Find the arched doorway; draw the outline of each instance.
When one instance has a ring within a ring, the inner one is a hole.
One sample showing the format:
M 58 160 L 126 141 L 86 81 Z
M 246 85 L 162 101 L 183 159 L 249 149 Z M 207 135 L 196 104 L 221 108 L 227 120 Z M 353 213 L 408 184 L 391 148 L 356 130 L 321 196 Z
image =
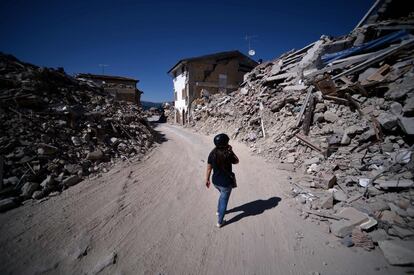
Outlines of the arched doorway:
M 184 125 L 186 122 L 186 113 L 184 109 L 182 111 L 182 124 Z

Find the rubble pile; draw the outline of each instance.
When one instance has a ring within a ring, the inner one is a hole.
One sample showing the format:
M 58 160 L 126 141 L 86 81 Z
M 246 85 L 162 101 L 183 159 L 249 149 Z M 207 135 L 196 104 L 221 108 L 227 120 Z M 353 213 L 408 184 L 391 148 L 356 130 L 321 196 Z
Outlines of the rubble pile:
M 62 69 L 43 68 L 22 62 L 11 56 L 0 53 L 0 212 L 17 206 L 22 200 L 31 198 L 40 199 L 76 184 L 89 175 L 99 172 L 106 172 L 116 159 L 128 159 L 134 156 L 138 157 L 146 152 L 153 142 L 153 132 L 147 121 L 143 117 L 140 108 L 136 105 L 115 101 L 90 82 L 83 82 L 66 75 Z
M 414 215 L 413 186 L 414 160 L 413 156 L 414 130 L 414 38 L 413 32 L 414 18 L 410 17 L 368 24 L 356 29 L 348 35 L 336 38 L 323 36 L 317 41 L 299 50 L 286 53 L 272 61 L 261 64 L 245 76 L 245 80 L 237 91 L 227 95 L 214 95 L 207 99 L 198 99 L 192 107 L 192 126 L 207 133 L 226 132 L 236 139 L 247 143 L 253 151 L 275 161 L 280 161 L 279 168 L 294 171 L 303 171 L 303 178 L 292 180 L 292 195 L 302 203 L 303 216 L 315 219 L 329 221 L 330 231 L 338 237 L 345 238 L 351 243 L 369 249 L 373 248 L 372 241 L 376 244 L 403 238 L 404 242 L 396 241 L 391 245 L 395 251 L 402 245 L 409 244 L 414 235 Z M 409 263 L 414 263 L 412 256 Z
M 170 123 L 174 123 L 175 119 L 175 110 L 174 105 L 168 102 L 163 105 L 164 114 L 166 118 L 166 122 Z

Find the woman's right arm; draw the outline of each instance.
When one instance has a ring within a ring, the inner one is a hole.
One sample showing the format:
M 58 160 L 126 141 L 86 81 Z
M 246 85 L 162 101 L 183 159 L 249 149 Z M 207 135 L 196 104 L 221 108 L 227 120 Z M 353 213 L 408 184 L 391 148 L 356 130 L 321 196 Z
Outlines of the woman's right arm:
M 229 144 L 228 147 L 229 145 L 229 150 L 232 156 L 232 160 L 231 163 L 233 164 L 237 164 L 239 163 L 239 159 L 235 153 L 233 151 L 231 146 Z
M 212 168 L 211 164 L 207 164 L 206 177 L 205 184 L 207 188 L 209 188 L 211 183 L 210 182 L 210 177 L 212 169 Z
M 239 163 L 239 159 L 235 153 L 233 151 L 234 161 L 232 164 L 238 164 Z

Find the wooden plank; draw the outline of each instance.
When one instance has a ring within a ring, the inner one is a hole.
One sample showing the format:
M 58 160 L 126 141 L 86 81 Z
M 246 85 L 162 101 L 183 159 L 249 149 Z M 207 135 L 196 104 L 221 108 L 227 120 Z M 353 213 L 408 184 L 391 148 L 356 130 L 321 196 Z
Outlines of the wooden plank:
M 366 143 L 362 145 L 360 145 L 360 144 L 351 149 L 350 152 L 353 152 L 355 149 L 358 153 L 360 152 L 375 144 L 377 142 L 368 142 L 370 143 Z
M 344 83 L 349 85 L 353 85 L 354 83 L 345 76 L 341 77 L 340 80 L 344 82 Z
M 316 43 L 314 42 L 310 44 L 290 54 L 285 57 L 287 59 L 285 60 L 289 60 L 292 56 L 298 55 L 298 54 L 306 51 L 312 47 L 314 47 L 312 46 Z
M 338 90 L 338 94 L 343 94 L 349 91 L 350 91 L 353 93 L 357 93 L 361 94 L 366 97 L 370 96 L 369 95 L 368 91 L 366 90 L 364 86 L 363 86 L 358 82 L 354 83 L 350 81 L 345 77 L 341 77 L 341 81 L 345 82 L 347 83 Z
M 136 140 L 121 124 L 117 123 L 116 123 L 119 128 L 121 128 L 121 129 L 130 139 L 135 140 Z
M 338 220 L 342 220 L 343 219 L 348 220 L 347 218 L 343 217 L 341 217 L 327 213 L 324 213 L 311 210 L 302 210 L 305 212 L 309 214 L 311 214 L 322 217 L 330 219 Z
M 29 163 L 30 162 L 26 162 L 26 164 L 29 168 L 33 174 L 34 175 L 36 175 L 36 173 Z
M 263 119 L 261 115 L 261 129 L 262 127 L 263 138 L 267 138 L 266 137 L 264 125 Z
M 346 199 L 348 200 L 345 202 L 349 204 L 363 197 L 363 194 L 359 195 Z
M 345 96 L 350 103 L 350 105 L 354 106 L 355 108 L 358 112 L 361 118 L 362 117 L 364 116 L 364 114 L 361 109 L 359 103 L 353 98 L 352 97 L 350 94 L 346 93 Z
M 304 53 L 296 56 L 294 56 L 283 61 L 283 64 L 281 68 L 282 70 L 286 70 L 286 68 L 285 67 L 292 64 L 298 63 L 303 57 L 307 53 Z
M 295 136 L 299 139 L 309 147 L 317 151 L 323 155 L 325 156 L 325 154 L 323 150 L 311 142 L 302 135 L 298 133 Z
M 323 78 L 319 80 L 314 82 L 315 86 L 323 93 L 321 94 L 327 95 L 332 94 L 336 94 L 337 90 L 335 83 L 332 80 L 330 75 L 328 74 L 326 74 Z
M 265 79 L 265 83 L 272 82 L 276 81 L 281 80 L 287 79 L 295 76 L 297 74 L 291 73 L 282 73 L 284 74 L 280 74 L 269 77 Z
M 371 119 L 375 133 L 377 141 L 383 142 L 383 135 L 379 121 L 374 117 L 376 116 L 371 115 Z
M 353 89 L 357 91 L 363 95 L 363 96 L 368 97 L 369 95 L 368 91 L 366 90 L 364 86 L 363 86 L 359 83 L 358 82 L 356 83 L 352 86 L 352 90 Z
M 303 126 L 303 134 L 307 136 L 309 132 L 311 123 L 312 121 L 315 104 L 315 97 L 312 95 L 311 95 L 308 108 L 306 110 Z
M 263 138 L 266 138 L 265 130 L 264 125 L 263 116 L 262 114 L 264 110 L 264 107 L 261 101 L 260 103 L 260 114 L 261 126 L 262 130 Z
M 291 133 L 285 137 L 285 141 L 287 142 L 292 138 L 298 133 L 299 133 L 300 129 L 298 128 L 296 129 Z
M 375 73 L 368 77 L 367 78 L 366 80 L 371 81 L 376 81 L 378 82 L 383 81 L 387 74 L 390 70 L 390 65 L 386 64 L 385 64 L 379 68 Z
M 24 183 L 23 180 L 26 176 L 27 174 L 30 170 L 31 169 L 27 169 L 24 174 L 23 174 L 19 180 L 19 181 L 14 187 L 14 189 L 18 190 L 22 188 L 20 187 L 22 187 Z
M 323 95 L 323 98 L 326 99 L 336 101 L 338 103 L 346 105 L 349 105 L 349 101 L 346 99 L 333 96 L 327 95 Z
M 309 100 L 312 92 L 312 88 L 310 88 L 312 87 L 308 88 L 308 91 L 304 101 L 301 107 L 301 109 L 299 115 L 297 119 L 296 126 L 297 127 L 299 126 L 303 115 Z
M 282 69 L 285 71 L 288 71 L 292 68 L 298 65 L 296 64 L 298 63 L 290 63 L 292 64 L 284 65 Z

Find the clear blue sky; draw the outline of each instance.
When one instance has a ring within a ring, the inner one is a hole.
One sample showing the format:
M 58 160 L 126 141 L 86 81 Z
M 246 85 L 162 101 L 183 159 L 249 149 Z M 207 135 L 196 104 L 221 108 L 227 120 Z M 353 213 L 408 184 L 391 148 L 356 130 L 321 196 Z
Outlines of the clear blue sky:
M 236 50 L 247 52 L 246 34 L 259 36 L 251 43 L 257 54 L 256 59 L 271 59 L 293 48 L 297 49 L 316 40 L 323 34 L 335 36 L 349 33 L 375 0 L 296 1 L 298 0 L 272 1 L 251 0 L 247 1 L 212 0 L 208 1 L 131 1 L 127 0 L 113 1 L 58 1 L 46 1 L 0 0 L 0 51 L 12 54 L 24 61 L 47 67 L 64 67 L 69 74 L 81 72 L 102 73 L 99 64 L 109 64 L 104 73 L 114 75 L 127 76 L 139 79 L 138 87 L 144 91 L 143 100 L 160 102 L 173 99 L 172 80 L 166 73 L 179 59 L 221 51 Z

